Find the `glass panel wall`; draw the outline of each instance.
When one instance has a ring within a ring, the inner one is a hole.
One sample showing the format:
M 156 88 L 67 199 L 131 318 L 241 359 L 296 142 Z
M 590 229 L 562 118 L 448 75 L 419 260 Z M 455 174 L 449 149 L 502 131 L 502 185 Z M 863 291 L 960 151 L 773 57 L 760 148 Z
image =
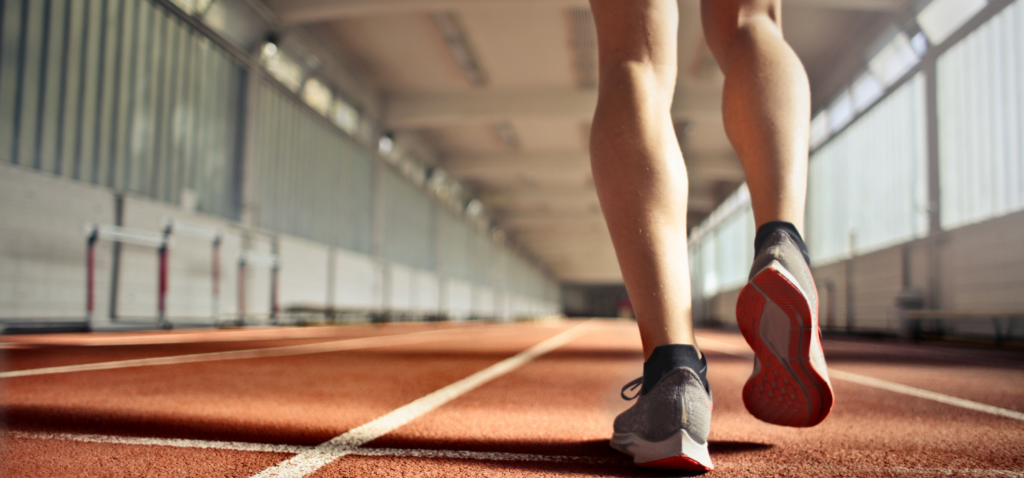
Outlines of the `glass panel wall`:
M 286 233 L 367 254 L 371 253 L 374 161 L 365 150 L 324 119 L 289 97 L 277 87 L 261 81 L 255 105 L 257 122 L 252 143 L 253 166 L 248 180 L 253 181 L 254 207 L 261 227 Z M 403 210 L 399 207 L 390 213 L 401 214 Z
M 937 60 L 937 77 L 939 124 L 939 148 L 941 191 L 941 224 L 946 230 L 1024 209 L 1024 90 L 1024 6 L 1019 1 L 1012 4 L 944 53 Z
M 925 235 L 927 231 L 927 204 L 925 82 L 921 73 L 900 87 L 846 129 L 812 154 L 810 161 L 805 238 L 813 261 L 816 266 L 879 249 Z
M 148 0 L 118 0 L 96 1 L 60 0 L 36 1 L 3 1 L 0 72 L 0 160 L 59 175 L 176 204 L 228 218 L 237 218 L 238 210 L 235 176 L 239 153 L 239 116 L 244 68 L 202 34 L 165 9 Z

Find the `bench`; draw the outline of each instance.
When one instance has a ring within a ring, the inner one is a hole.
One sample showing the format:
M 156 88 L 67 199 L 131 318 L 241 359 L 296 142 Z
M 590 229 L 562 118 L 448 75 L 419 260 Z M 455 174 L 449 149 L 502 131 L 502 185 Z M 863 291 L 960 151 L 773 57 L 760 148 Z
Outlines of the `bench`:
M 947 310 L 903 310 L 902 315 L 906 329 L 915 341 L 922 338 L 922 324 L 927 321 L 933 321 L 936 325 L 939 335 L 943 335 L 942 322 L 967 320 L 969 321 L 990 320 L 994 328 L 997 345 L 1001 345 L 1004 341 L 1012 336 L 1015 324 L 1018 319 L 1024 318 L 1024 311 L 1006 311 L 990 312 Z

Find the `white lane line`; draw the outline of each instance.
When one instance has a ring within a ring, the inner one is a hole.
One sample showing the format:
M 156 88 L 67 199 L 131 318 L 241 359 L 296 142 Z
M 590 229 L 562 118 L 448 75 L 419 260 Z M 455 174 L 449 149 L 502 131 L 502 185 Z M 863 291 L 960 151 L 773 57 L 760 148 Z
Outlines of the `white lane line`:
M 563 345 L 585 333 L 589 321 L 558 334 L 516 355 L 413 401 L 385 415 L 336 437 L 312 449 L 299 454 L 257 474 L 253 478 L 286 477 L 302 477 L 311 474 L 338 458 L 355 452 L 358 447 L 388 433 L 470 391 L 521 366 L 526 363 Z
M 53 433 L 36 433 L 13 431 L 8 431 L 0 434 L 22 439 L 59 440 L 93 443 L 132 445 L 225 450 L 252 452 L 300 453 L 313 447 L 306 446 L 280 445 L 240 442 L 214 441 L 186 439 L 131 437 L 88 434 Z
M 556 455 L 523 454 L 517 453 L 464 451 L 450 450 L 410 449 L 381 448 L 357 448 L 350 451 L 349 455 L 370 456 L 456 459 L 489 461 L 545 462 L 588 464 L 622 464 L 621 460 L 606 459 L 595 457 Z
M 837 370 L 830 367 L 828 371 L 830 378 L 837 379 L 892 392 L 934 401 L 945 404 L 1013 419 L 1024 421 L 1024 413 L 1006 409 L 905 385 L 854 373 Z M 712 339 L 697 337 L 701 348 L 744 358 L 753 358 L 754 354 L 747 348 Z
M 310 446 L 261 444 L 257 443 L 158 438 L 127 437 L 102 435 L 8 431 L 0 432 L 0 436 L 21 439 L 56 440 L 140 446 L 156 446 L 253 452 L 286 453 L 301 453 L 315 448 Z M 598 457 L 509 453 L 446 450 L 379 448 L 358 448 L 344 452 L 350 455 L 385 457 L 435 458 L 486 461 L 542 462 L 584 464 L 624 465 L 623 458 L 618 460 Z M 867 472 L 878 473 L 917 474 L 932 476 L 969 476 L 984 477 L 988 476 L 1024 478 L 1024 471 L 992 469 L 967 469 L 911 467 L 840 467 L 828 466 L 820 467 L 796 466 L 790 469 L 795 472 L 807 471 L 811 473 L 827 471 L 851 476 Z M 718 467 L 724 470 L 741 466 L 749 472 L 749 463 L 732 463 L 719 461 Z
M 139 335 L 126 333 L 96 334 L 80 334 L 68 335 L 60 334 L 40 336 L 7 336 L 0 343 L 0 348 L 13 345 L 32 346 L 81 346 L 85 347 L 114 346 L 159 345 L 190 343 L 212 343 L 250 341 L 265 341 L 323 338 L 343 338 L 340 329 L 352 330 L 358 328 L 365 330 L 369 325 L 351 325 L 340 327 L 258 327 L 226 330 L 188 331 L 165 331 L 147 332 Z M 413 323 L 390 324 L 389 327 L 399 327 Z
M 446 329 L 381 336 L 346 339 L 312 344 L 206 353 L 116 361 L 0 372 L 0 379 L 54 374 L 151 366 L 260 358 L 290 356 L 351 350 L 375 347 L 419 343 L 446 339 L 444 332 L 471 330 L 464 328 Z
M 830 369 L 828 374 L 832 377 L 863 385 L 893 392 L 930 400 L 954 406 L 1013 419 L 1024 421 L 1024 413 L 1006 409 L 930 391 L 853 373 Z
M 19 439 L 60 440 L 93 443 L 182 448 L 208 449 L 253 452 L 286 453 L 299 454 L 316 448 L 311 446 L 262 444 L 258 443 L 200 440 L 185 439 L 132 437 L 86 434 L 55 433 L 8 431 L 0 435 Z M 619 461 L 597 457 L 556 455 L 547 455 L 512 453 L 445 450 L 383 448 L 360 448 L 352 450 L 347 450 L 337 456 L 351 455 L 385 457 L 401 457 L 501 461 L 603 464 L 622 463 Z

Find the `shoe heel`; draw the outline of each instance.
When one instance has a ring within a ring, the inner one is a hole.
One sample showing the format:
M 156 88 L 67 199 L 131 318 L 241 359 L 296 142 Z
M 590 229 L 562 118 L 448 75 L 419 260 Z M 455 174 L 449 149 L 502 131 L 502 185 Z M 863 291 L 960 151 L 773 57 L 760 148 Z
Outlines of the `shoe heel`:
M 798 287 L 779 271 L 769 267 L 760 272 L 742 289 L 737 305 L 737 320 L 742 333 L 758 358 L 760 366 L 745 384 L 743 391 L 744 403 L 750 413 L 762 421 L 784 426 L 807 427 L 820 423 L 829 413 L 834 399 L 831 388 L 824 375 L 813 366 L 810 359 L 811 348 L 820 345 L 815 342 L 817 325 L 807 300 Z M 789 324 L 788 337 L 784 344 L 777 337 L 774 341 L 778 356 L 760 335 L 761 320 L 770 301 L 774 304 L 768 314 L 776 314 L 769 318 L 777 324 Z

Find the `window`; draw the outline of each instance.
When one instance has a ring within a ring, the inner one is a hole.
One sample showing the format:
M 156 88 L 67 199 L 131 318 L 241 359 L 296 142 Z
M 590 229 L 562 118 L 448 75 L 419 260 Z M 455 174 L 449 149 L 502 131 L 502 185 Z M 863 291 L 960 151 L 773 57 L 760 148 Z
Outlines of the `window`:
M 814 149 L 821 145 L 828 139 L 830 134 L 827 111 L 821 111 L 811 120 L 810 129 L 810 148 Z
M 337 126 L 351 135 L 355 134 L 359 126 L 359 116 L 357 110 L 340 98 L 336 98 L 331 107 L 330 117 Z
M 874 75 L 869 72 L 864 72 L 855 80 L 851 88 L 853 100 L 853 106 L 857 112 L 862 112 L 866 110 L 884 94 L 884 88 Z
M 303 89 L 301 95 L 305 103 L 311 107 L 322 115 L 326 116 L 331 109 L 333 96 L 331 90 L 318 80 L 314 79 L 308 79 Z
M 828 115 L 829 127 L 832 133 L 839 131 L 851 121 L 854 115 L 853 104 L 848 90 L 845 90 L 837 96 L 830 105 L 828 109 Z
M 934 0 L 917 15 L 916 19 L 922 30 L 933 44 L 938 45 L 942 43 L 972 17 L 985 7 L 987 0 Z
M 808 186 L 806 239 L 812 258 L 817 265 L 876 250 L 924 235 L 927 231 L 926 125 L 923 74 L 918 74 L 811 155 Z
M 1008 6 L 984 25 L 948 50 L 937 59 L 936 72 L 939 129 L 938 133 L 941 192 L 941 223 L 944 228 L 958 227 L 1024 209 L 1024 105 L 1024 93 L 1020 87 L 1024 71 L 1024 7 L 1020 1 Z
M 893 27 L 888 32 L 880 37 L 876 47 L 870 50 L 868 64 L 869 70 L 886 86 L 892 85 L 919 62 L 919 58 L 906 33 Z
M 271 75 L 293 92 L 298 92 L 302 85 L 303 71 L 301 66 L 278 48 L 261 48 L 260 62 L 267 70 Z

